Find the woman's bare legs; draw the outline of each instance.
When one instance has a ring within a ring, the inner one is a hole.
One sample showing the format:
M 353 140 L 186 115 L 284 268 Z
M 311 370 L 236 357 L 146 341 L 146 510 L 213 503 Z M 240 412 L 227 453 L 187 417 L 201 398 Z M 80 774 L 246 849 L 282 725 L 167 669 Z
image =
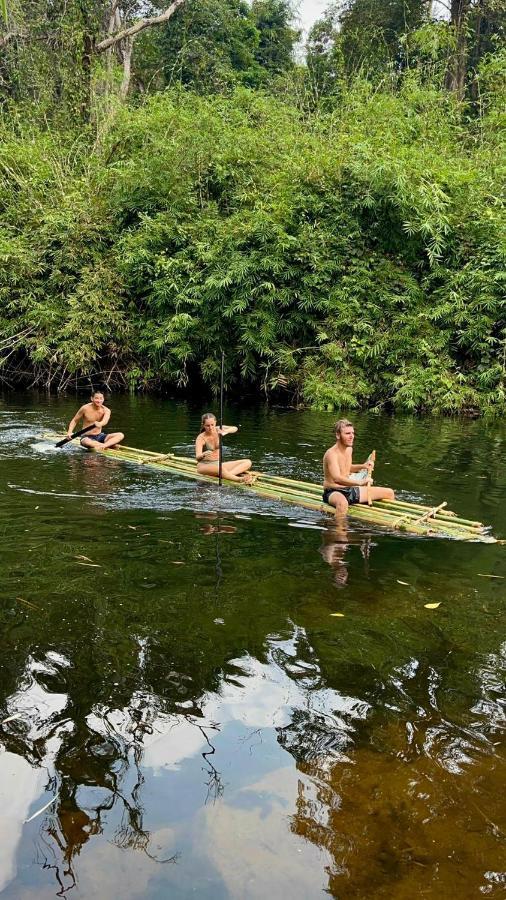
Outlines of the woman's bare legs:
M 222 475 L 225 479 L 236 482 L 245 483 L 245 475 L 252 466 L 251 460 L 247 459 L 241 459 L 222 463 Z M 208 476 L 219 477 L 219 463 L 214 461 L 212 462 L 199 462 L 197 466 L 197 472 Z
M 247 459 L 238 460 L 224 463 L 222 468 L 231 474 L 238 476 L 245 473 L 251 469 L 252 464 L 251 460 Z M 225 477 L 229 477 L 228 475 Z

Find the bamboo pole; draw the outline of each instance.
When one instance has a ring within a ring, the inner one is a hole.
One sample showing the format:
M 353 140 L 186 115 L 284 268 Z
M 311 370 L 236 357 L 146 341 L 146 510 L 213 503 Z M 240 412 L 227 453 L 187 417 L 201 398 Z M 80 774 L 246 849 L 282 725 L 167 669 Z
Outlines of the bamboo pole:
M 144 458 L 140 459 L 141 464 L 148 464 L 154 461 L 158 462 L 158 463 L 171 457 L 170 453 L 165 454 L 157 454 L 152 457 Z
M 310 503 L 312 508 L 317 509 L 322 508 L 322 502 L 319 496 L 319 488 L 316 487 L 318 496 L 305 490 L 307 483 L 299 482 L 300 488 L 290 484 L 276 485 L 270 482 L 264 483 L 264 476 L 260 476 L 260 483 L 250 486 L 256 493 L 263 491 L 267 495 L 288 502 L 296 502 L 302 498 Z M 155 465 L 159 464 L 161 468 L 192 478 L 202 478 L 211 483 L 215 480 L 213 476 L 200 476 L 190 458 L 174 457 L 169 454 L 158 455 L 150 451 L 148 461 Z M 413 510 L 406 511 L 389 508 L 389 503 L 382 501 L 373 509 L 368 510 L 368 519 L 377 521 L 378 515 L 382 522 L 398 528 L 402 525 L 410 525 L 414 523 L 415 510 L 419 512 L 420 508 L 413 505 Z M 438 530 L 459 534 L 468 529 L 467 523 L 463 526 L 454 520 L 448 522 L 438 522 L 436 526 Z M 132 461 L 144 463 L 143 459 L 136 454 L 135 448 L 129 448 L 124 456 Z M 434 511 L 431 507 L 423 512 L 428 515 Z M 329 511 L 334 512 L 333 507 L 328 507 Z M 115 451 L 116 456 L 123 451 Z M 359 511 L 358 516 L 364 518 Z M 161 458 L 165 456 L 168 462 Z M 394 521 L 400 519 L 399 523 Z M 425 519 L 425 515 L 420 518 Z
M 283 487 L 267 484 L 261 481 L 249 486 L 256 493 L 293 503 L 299 503 L 304 500 L 304 504 L 314 509 L 325 508 L 320 499 L 302 490 L 284 485 Z M 415 522 L 424 520 L 433 511 L 432 507 L 421 517 L 415 518 L 414 511 L 406 514 L 399 510 L 391 510 L 377 505 L 372 512 L 369 508 L 365 518 L 360 510 L 357 517 L 364 518 L 370 521 L 379 521 L 383 524 L 388 524 L 395 528 L 405 526 L 410 528 Z M 170 470 L 187 477 L 200 478 L 191 461 L 186 462 L 171 460 L 170 464 L 161 465 L 161 467 Z M 442 522 L 438 520 L 435 525 L 436 529 L 441 532 L 460 535 L 464 531 L 472 531 L 453 520 L 449 522 Z M 212 476 L 204 476 L 210 482 L 215 481 Z M 476 526 L 472 529 L 473 535 L 481 532 L 475 530 Z M 328 511 L 334 513 L 333 507 L 327 506 Z M 353 516 L 357 507 L 353 506 L 351 512 Z M 153 458 L 152 462 L 156 465 L 157 461 Z
M 221 357 L 220 389 L 220 431 L 223 429 L 223 404 L 224 382 L 224 364 L 225 356 L 222 350 Z M 223 453 L 223 442 L 222 435 L 220 432 L 219 439 L 219 486 L 223 485 L 222 484 Z
M 495 538 L 487 533 L 481 523 L 463 519 L 444 509 L 446 502 L 436 507 L 428 507 L 405 501 L 380 501 L 372 508 L 365 505 L 353 505 L 349 511 L 350 517 L 376 525 L 428 536 L 437 534 L 467 540 L 479 540 L 490 543 L 495 542 Z M 231 486 L 248 488 L 259 495 L 334 514 L 334 508 L 322 503 L 320 486 L 292 479 L 255 473 L 258 477 L 257 483 L 247 486 L 227 481 Z M 202 475 L 196 471 L 196 460 L 171 454 L 160 454 L 123 445 L 113 452 L 99 449 L 92 451 L 106 453 L 110 456 L 139 464 L 150 464 L 157 468 L 195 480 L 216 484 L 216 477 Z
M 446 501 L 445 501 L 436 508 L 429 509 L 429 510 L 423 513 L 423 515 L 413 520 L 412 515 L 411 517 L 405 516 L 399 520 L 403 523 L 405 521 L 409 521 L 413 524 L 419 524 L 431 517 L 435 517 L 438 511 L 443 508 L 447 505 Z M 448 527 L 452 527 L 453 524 Z
M 447 502 L 445 501 L 437 507 L 423 514 L 420 518 L 415 521 L 415 525 L 419 523 L 430 518 L 434 518 L 440 510 L 447 506 Z
M 367 503 L 370 508 L 372 505 L 372 501 L 371 490 L 372 478 L 370 482 L 368 479 L 367 486 Z M 373 450 L 369 456 L 368 461 L 373 463 L 373 468 L 376 458 L 376 450 Z

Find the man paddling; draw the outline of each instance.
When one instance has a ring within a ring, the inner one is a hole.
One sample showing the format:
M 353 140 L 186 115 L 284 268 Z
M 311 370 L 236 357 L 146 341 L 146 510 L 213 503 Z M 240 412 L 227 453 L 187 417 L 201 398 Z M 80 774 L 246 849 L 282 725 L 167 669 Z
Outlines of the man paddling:
M 68 427 L 68 436 L 71 436 L 79 420 L 83 419 L 83 427 L 96 426 L 83 437 L 80 442 L 83 447 L 94 449 L 112 449 L 119 445 L 124 438 L 124 434 L 120 432 L 112 433 L 108 435 L 102 430 L 109 422 L 112 411 L 104 405 L 104 394 L 97 390 L 92 393 L 91 401 L 80 408 L 71 421 Z
M 372 486 L 371 473 L 374 465 L 372 461 L 368 461 L 362 464 L 352 464 L 352 451 L 355 434 L 353 424 L 345 419 L 339 419 L 335 425 L 336 443 L 327 450 L 323 459 L 324 480 L 323 501 L 335 507 L 336 511 L 336 517 L 347 513 L 349 505 L 382 499 L 391 500 L 395 499 L 395 494 L 391 488 Z M 350 476 L 366 468 L 368 475 L 360 482 Z

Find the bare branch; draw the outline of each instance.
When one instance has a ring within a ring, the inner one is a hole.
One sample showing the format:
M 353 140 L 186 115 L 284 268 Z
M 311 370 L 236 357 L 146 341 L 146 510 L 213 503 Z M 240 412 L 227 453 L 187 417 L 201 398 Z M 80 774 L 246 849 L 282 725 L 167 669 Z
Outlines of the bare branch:
M 133 38 L 141 31 L 147 28 L 157 25 L 161 25 L 168 21 L 177 10 L 186 0 L 173 0 L 173 2 L 164 12 L 157 16 L 146 19 L 141 19 L 133 25 L 105 39 L 96 45 L 96 51 L 99 53 L 103 52 L 119 42 L 129 38 Z

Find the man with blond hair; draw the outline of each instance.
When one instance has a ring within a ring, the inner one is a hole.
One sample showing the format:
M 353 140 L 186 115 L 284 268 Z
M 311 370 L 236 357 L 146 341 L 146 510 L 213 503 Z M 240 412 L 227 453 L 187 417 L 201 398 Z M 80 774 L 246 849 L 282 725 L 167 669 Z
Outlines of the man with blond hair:
M 327 450 L 323 458 L 324 483 L 323 488 L 323 502 L 334 506 L 336 517 L 344 515 L 348 512 L 349 505 L 383 499 L 390 500 L 396 499 L 392 489 L 373 485 L 371 474 L 375 464 L 370 460 L 360 464 L 354 464 L 352 460 L 352 452 L 355 435 L 353 423 L 345 419 L 339 419 L 335 426 L 336 443 Z M 359 481 L 352 475 L 366 469 L 366 475 Z

